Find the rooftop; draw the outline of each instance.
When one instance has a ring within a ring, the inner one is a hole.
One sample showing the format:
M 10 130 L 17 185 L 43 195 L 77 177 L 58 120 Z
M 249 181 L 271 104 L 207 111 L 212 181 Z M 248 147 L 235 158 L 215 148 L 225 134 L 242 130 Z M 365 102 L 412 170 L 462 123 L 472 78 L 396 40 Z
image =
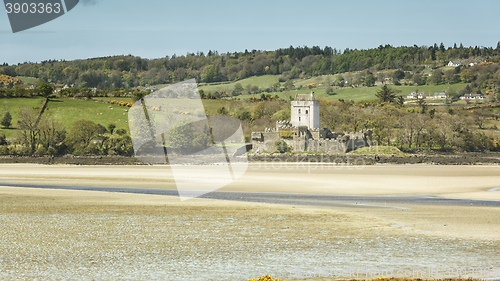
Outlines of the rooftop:
M 314 92 L 309 93 L 311 94 L 297 94 L 295 100 L 298 101 L 313 101 L 315 100 L 314 93 Z

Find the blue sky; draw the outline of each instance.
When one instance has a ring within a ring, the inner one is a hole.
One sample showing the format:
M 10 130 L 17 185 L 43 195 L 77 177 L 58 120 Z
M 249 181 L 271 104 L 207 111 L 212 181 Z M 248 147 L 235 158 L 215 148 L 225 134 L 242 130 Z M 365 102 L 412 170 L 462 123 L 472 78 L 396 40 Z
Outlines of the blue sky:
M 317 1 L 276 0 L 234 1 L 176 1 L 86 0 L 65 15 L 48 23 L 13 35 L 5 10 L 0 10 L 0 63 L 15 64 L 26 61 L 36 62 L 49 59 L 64 59 L 68 60 L 125 54 L 130 54 L 147 58 L 157 58 L 175 54 L 184 55 L 188 52 L 215 50 L 222 52 L 243 51 L 247 49 L 271 50 L 292 46 L 329 46 L 342 50 L 346 48 L 366 49 L 388 44 L 395 46 L 408 45 L 429 45 L 442 42 L 447 46 L 462 43 L 466 46 L 495 46 L 500 39 L 500 23 L 498 16 L 500 0 L 453 1 L 433 0 L 406 1 L 402 0 L 376 1 L 371 0 Z

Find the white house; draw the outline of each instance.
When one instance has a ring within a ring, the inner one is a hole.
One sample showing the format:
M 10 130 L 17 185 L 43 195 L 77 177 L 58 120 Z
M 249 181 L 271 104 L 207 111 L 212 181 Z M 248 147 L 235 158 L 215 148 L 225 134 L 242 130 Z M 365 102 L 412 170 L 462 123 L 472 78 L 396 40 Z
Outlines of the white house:
M 147 90 L 151 91 L 155 91 L 157 90 L 157 86 L 147 86 L 143 88 L 143 91 L 147 91 Z
M 450 61 L 448 64 L 448 66 L 453 67 L 457 67 L 463 64 L 459 61 Z
M 434 99 L 446 99 L 446 94 L 444 92 L 440 92 L 438 93 L 434 93 Z
M 425 92 L 414 92 L 410 93 L 407 97 L 407 99 L 426 99 L 426 95 Z
M 465 94 L 465 95 L 460 97 L 460 99 L 465 100 L 465 99 L 472 100 L 484 100 L 486 97 L 484 95 L 480 94 Z

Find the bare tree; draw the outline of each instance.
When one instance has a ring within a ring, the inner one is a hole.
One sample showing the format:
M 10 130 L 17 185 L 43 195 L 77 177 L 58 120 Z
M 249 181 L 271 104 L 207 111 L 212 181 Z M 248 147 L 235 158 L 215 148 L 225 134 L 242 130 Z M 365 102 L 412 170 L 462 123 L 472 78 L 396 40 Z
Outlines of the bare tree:
M 23 146 L 28 149 L 28 154 L 33 155 L 39 143 L 39 133 L 40 131 L 38 125 L 37 118 L 37 114 L 30 110 L 26 108 L 21 108 L 19 111 L 19 116 L 18 125 L 19 133 L 17 137 L 17 142 Z

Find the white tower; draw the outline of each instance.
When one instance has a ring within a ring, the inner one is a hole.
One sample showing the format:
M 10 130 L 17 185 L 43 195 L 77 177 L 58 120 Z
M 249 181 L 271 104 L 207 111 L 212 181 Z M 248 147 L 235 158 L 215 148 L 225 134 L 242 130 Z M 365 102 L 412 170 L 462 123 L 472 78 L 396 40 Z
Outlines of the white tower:
M 291 122 L 293 126 L 297 127 L 302 126 L 306 126 L 310 129 L 319 129 L 320 125 L 319 102 L 315 100 L 314 93 L 309 94 L 297 94 L 295 100 L 291 102 Z

